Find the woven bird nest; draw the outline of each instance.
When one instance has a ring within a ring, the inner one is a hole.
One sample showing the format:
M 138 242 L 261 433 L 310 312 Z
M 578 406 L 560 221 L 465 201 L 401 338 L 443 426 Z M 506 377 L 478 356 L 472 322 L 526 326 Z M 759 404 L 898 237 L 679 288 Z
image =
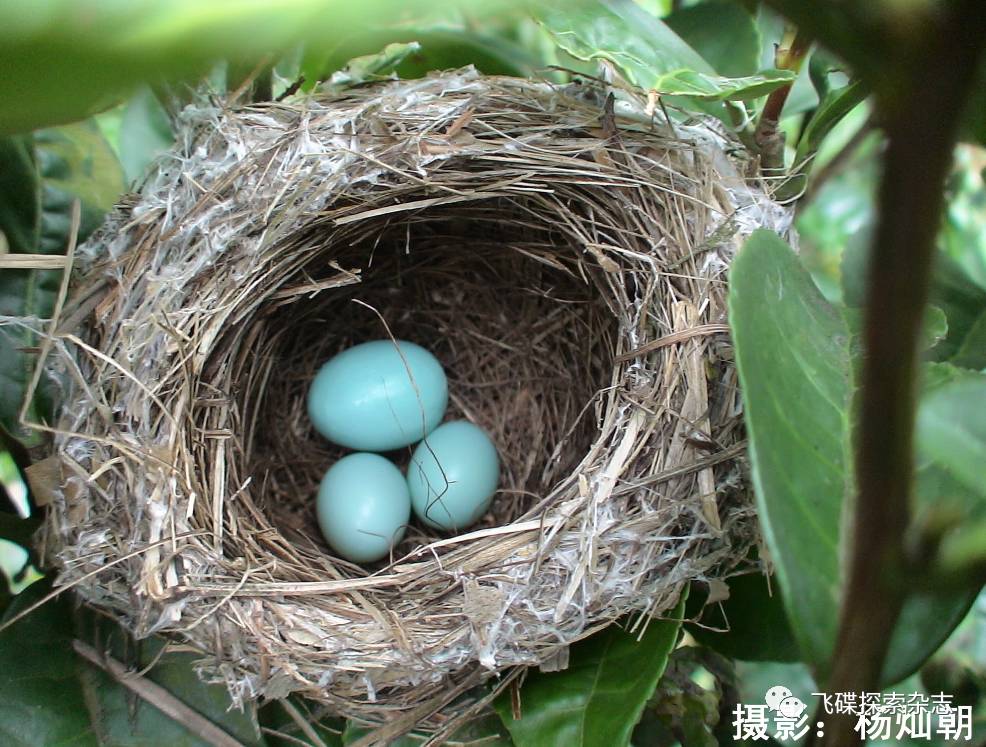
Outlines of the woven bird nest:
M 519 665 L 563 666 L 566 645 L 631 612 L 639 623 L 672 607 L 688 581 L 726 575 L 743 561 L 758 535 L 737 461 L 742 451 L 740 405 L 725 322 L 725 271 L 739 241 L 756 225 L 780 226 L 785 214 L 738 175 L 727 140 L 706 127 L 670 125 L 629 92 L 482 76 L 466 71 L 233 110 L 203 101 L 183 113 L 176 147 L 76 256 L 74 283 L 47 361 L 65 390 L 54 442 L 63 482 L 43 537 L 44 553 L 89 602 L 114 613 L 139 637 L 161 632 L 200 649 L 202 675 L 227 684 L 236 701 L 300 692 L 352 717 L 441 721 L 439 710 L 494 673 Z M 502 458 L 501 486 L 489 515 L 462 535 L 440 535 L 414 523 L 390 560 L 363 568 L 335 558 L 316 530 L 313 499 L 324 470 L 344 453 L 313 433 L 305 413 L 305 389 L 321 363 L 350 344 L 392 335 L 430 348 L 449 372 L 450 416 L 470 419 L 490 432 Z

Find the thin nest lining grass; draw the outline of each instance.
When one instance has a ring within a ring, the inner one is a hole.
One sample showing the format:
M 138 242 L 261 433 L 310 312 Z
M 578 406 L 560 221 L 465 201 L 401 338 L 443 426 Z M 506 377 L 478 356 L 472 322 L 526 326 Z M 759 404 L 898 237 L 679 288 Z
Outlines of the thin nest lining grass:
M 201 674 L 226 683 L 237 702 L 301 692 L 343 715 L 388 722 L 391 734 L 424 722 L 438 729 L 484 702 L 473 688 L 494 673 L 521 665 L 563 666 L 568 644 L 631 612 L 636 627 L 672 608 L 688 581 L 725 576 L 743 564 L 758 535 L 737 462 L 742 452 L 741 412 L 725 323 L 725 270 L 738 242 L 752 227 L 784 220 L 782 211 L 737 175 L 723 138 L 704 126 L 670 126 L 627 91 L 607 100 L 601 88 L 483 77 L 469 70 L 235 110 L 203 101 L 183 113 L 178 142 L 144 184 L 78 252 L 73 286 L 45 361 L 65 390 L 54 438 L 62 479 L 42 540 L 44 554 L 91 604 L 113 611 L 138 637 L 161 632 L 202 650 Z M 323 360 L 352 344 L 393 335 L 430 348 L 449 372 L 451 413 L 488 429 L 502 457 L 501 488 L 488 515 L 467 533 L 447 537 L 414 523 L 391 559 L 365 569 L 333 557 L 314 524 L 314 493 L 325 469 L 343 453 L 313 433 L 303 409 L 307 384 Z

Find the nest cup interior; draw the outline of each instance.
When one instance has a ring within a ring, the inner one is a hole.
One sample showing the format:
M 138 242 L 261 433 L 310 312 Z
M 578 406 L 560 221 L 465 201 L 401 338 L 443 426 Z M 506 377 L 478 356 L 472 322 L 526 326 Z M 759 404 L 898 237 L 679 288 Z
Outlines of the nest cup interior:
M 327 246 L 275 288 L 249 321 L 251 346 L 232 388 L 244 423 L 243 460 L 257 507 L 314 570 L 329 562 L 345 573 L 360 574 L 366 571 L 334 556 L 318 532 L 314 514 L 315 496 L 326 469 L 349 451 L 327 441 L 311 427 L 306 411 L 306 392 L 318 368 L 336 353 L 363 341 L 393 337 L 419 343 L 437 356 L 448 376 L 450 397 L 446 420 L 464 418 L 488 431 L 501 457 L 501 482 L 489 512 L 468 531 L 507 523 L 542 507 L 554 484 L 569 474 L 587 452 L 597 429 L 599 396 L 610 381 L 619 323 L 595 285 L 595 268 L 586 268 L 562 237 L 538 225 L 508 202 L 482 207 L 424 211 L 401 222 L 381 220 L 353 246 Z M 413 519 L 402 543 L 394 549 L 393 559 L 441 535 Z M 281 298 L 279 289 L 332 282 L 334 278 L 348 285 Z M 404 470 L 413 446 L 387 455 Z

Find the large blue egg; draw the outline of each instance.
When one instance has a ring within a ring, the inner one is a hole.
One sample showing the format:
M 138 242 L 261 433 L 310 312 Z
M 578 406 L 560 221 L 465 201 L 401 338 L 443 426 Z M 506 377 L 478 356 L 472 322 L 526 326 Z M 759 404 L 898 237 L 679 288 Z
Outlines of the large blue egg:
M 317 517 L 319 526 L 327 542 L 340 556 L 357 563 L 371 562 L 386 557 L 394 545 L 402 539 L 410 517 L 411 508 L 407 484 L 400 470 L 387 459 L 377 454 L 355 453 L 343 457 L 327 471 L 320 485 L 317 501 Z
M 379 340 L 357 345 L 338 354 L 322 366 L 311 384 L 307 402 L 309 416 L 316 429 L 329 440 L 349 448 L 364 451 L 386 451 L 406 446 L 419 441 L 440 423 L 448 403 L 447 380 L 440 363 L 431 353 L 416 344 L 405 341 Z
M 482 429 L 466 421 L 454 421 L 441 425 L 416 447 L 408 468 L 407 480 L 414 514 L 429 527 L 454 531 L 463 529 L 476 522 L 488 508 L 497 487 L 499 475 L 499 461 L 495 446 Z

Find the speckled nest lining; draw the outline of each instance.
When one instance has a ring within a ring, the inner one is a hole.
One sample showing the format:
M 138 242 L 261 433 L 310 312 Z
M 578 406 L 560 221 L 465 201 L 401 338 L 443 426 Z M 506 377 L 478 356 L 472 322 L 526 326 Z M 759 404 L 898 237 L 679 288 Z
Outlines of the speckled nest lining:
M 177 145 L 76 256 L 74 284 L 46 360 L 65 394 L 53 441 L 64 478 L 42 539 L 44 553 L 89 602 L 111 611 L 139 636 L 161 632 L 200 649 L 202 676 L 225 682 L 237 701 L 300 692 L 344 715 L 441 727 L 444 708 L 492 674 L 519 665 L 563 665 L 567 644 L 630 612 L 640 625 L 674 605 L 688 581 L 726 575 L 744 559 L 758 532 L 736 462 L 742 455 L 741 413 L 725 318 L 725 271 L 739 241 L 756 226 L 785 230 L 787 215 L 738 175 L 727 140 L 708 127 L 665 123 L 631 92 L 593 88 L 488 77 L 465 71 L 232 110 L 204 100 L 182 113 Z M 303 413 L 305 383 L 323 360 L 351 343 L 392 334 L 429 347 L 450 371 L 451 416 L 468 417 L 489 430 L 503 458 L 502 488 L 484 522 L 458 537 L 438 536 L 415 524 L 391 561 L 364 569 L 333 558 L 315 528 L 311 501 L 320 475 L 340 453 L 313 433 Z

